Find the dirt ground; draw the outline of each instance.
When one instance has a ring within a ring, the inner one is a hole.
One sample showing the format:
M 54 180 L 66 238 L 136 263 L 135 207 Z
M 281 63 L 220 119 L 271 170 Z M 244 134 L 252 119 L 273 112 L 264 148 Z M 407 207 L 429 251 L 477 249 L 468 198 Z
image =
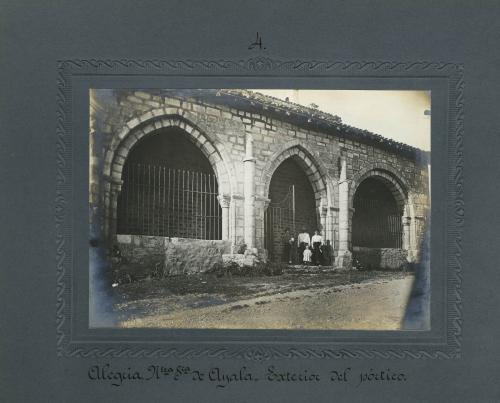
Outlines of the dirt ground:
M 213 275 L 177 276 L 160 280 L 152 280 L 120 285 L 114 289 L 116 303 L 113 308 L 119 315 L 119 327 L 180 328 L 275 329 L 352 329 L 395 330 L 400 328 L 414 276 L 410 273 L 373 271 L 367 272 L 352 271 L 348 272 L 336 272 L 329 270 L 310 272 L 297 270 L 278 276 L 248 277 L 217 277 Z

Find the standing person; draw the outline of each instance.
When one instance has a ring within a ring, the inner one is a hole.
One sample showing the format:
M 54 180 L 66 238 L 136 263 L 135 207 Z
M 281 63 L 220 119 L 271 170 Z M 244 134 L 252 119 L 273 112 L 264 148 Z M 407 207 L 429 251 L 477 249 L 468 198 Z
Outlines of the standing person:
M 323 260 L 323 264 L 327 266 L 331 266 L 332 264 L 333 250 L 330 240 L 327 240 L 326 243 L 321 248 Z
M 322 246 L 323 242 L 322 236 L 320 235 L 318 230 L 316 230 L 313 235 L 311 240 L 312 248 L 313 248 L 312 255 L 312 260 L 314 265 L 319 265 L 321 262 L 321 252 L 320 247 Z
M 311 259 L 312 253 L 309 245 L 306 245 L 303 254 L 303 263 L 307 265 L 308 265 L 311 263 Z
M 310 247 L 310 238 L 309 234 L 303 226 L 301 234 L 300 232 L 297 239 L 298 251 L 299 259 L 301 263 L 304 263 L 303 257 L 303 253 L 305 249 L 306 245 Z

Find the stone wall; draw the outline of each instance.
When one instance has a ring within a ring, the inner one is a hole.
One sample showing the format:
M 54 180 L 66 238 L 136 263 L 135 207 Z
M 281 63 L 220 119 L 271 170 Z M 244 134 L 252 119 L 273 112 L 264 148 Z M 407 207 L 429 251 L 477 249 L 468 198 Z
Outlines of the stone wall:
M 292 156 L 296 156 L 309 179 L 313 189 L 320 219 L 319 226 L 326 240 L 331 240 L 335 250 L 339 248 L 339 182 L 342 159 L 345 167 L 349 196 L 348 200 L 352 209 L 353 189 L 371 172 L 384 172 L 385 178 L 401 185 L 410 208 L 406 213 L 412 220 L 412 249 L 418 251 L 427 214 L 428 177 L 427 162 L 420 159 L 425 153 L 410 155 L 384 141 L 371 138 L 361 141 L 348 126 L 340 126 L 324 133 L 311 123 L 294 124 L 287 117 L 278 119 L 275 114 L 263 110 L 257 113 L 192 97 L 169 95 L 157 95 L 144 91 L 122 90 L 105 90 L 109 92 L 92 91 L 90 202 L 105 211 L 104 228 L 113 237 L 113 206 L 120 189 L 121 170 L 128 153 L 138 139 L 168 125 L 180 127 L 188 138 L 200 148 L 213 166 L 225 204 L 223 227 L 227 226 L 227 238 L 233 245 L 245 243 L 244 192 L 246 141 L 251 140 L 255 162 L 255 190 L 253 197 L 255 220 L 255 246 L 261 250 L 264 246 L 264 213 L 269 195 L 269 186 L 273 173 L 280 163 Z
M 136 235 L 117 235 L 117 245 L 123 258 L 122 270 L 126 271 L 134 280 L 159 275 L 169 276 L 167 275 L 189 274 L 206 272 L 223 263 L 222 255 L 230 252 L 230 241 L 216 241 Z
M 375 270 L 379 269 L 386 270 L 402 270 L 406 268 L 408 264 L 407 259 L 408 254 L 405 250 L 393 248 L 377 248 L 353 247 L 353 251 L 354 265 L 356 265 L 356 259 L 364 269 Z
M 166 238 L 165 245 L 165 266 L 164 271 L 166 275 L 190 274 L 205 272 L 223 264 L 222 255 L 230 252 L 231 246 L 229 241 L 203 240 L 197 240 L 177 238 Z

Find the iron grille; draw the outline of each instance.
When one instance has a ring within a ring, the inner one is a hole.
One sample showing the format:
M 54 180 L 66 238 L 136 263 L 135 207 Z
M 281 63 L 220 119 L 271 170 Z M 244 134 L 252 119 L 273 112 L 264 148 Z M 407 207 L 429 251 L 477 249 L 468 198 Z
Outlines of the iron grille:
M 402 213 L 398 213 L 396 209 L 389 206 L 383 201 L 371 199 L 358 198 L 356 201 L 356 209 L 353 218 L 353 227 L 352 242 L 354 246 L 386 248 L 402 248 L 402 237 L 403 233 L 402 224 Z
M 173 169 L 165 166 L 139 163 L 135 164 L 129 163 L 124 166 L 122 190 L 118 199 L 117 232 L 121 234 L 144 235 L 201 239 L 221 239 L 222 224 L 221 219 L 221 208 L 218 201 L 218 185 L 215 175 L 211 174 L 180 169 Z

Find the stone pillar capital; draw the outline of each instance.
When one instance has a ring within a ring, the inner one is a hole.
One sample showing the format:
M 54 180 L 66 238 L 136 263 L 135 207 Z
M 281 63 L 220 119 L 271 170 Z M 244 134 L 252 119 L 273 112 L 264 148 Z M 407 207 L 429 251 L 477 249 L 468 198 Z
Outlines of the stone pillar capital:
M 120 193 L 123 184 L 123 180 L 118 180 L 112 177 L 106 175 L 104 176 L 103 177 L 105 182 L 109 187 L 109 191 L 111 194 Z
M 338 181 L 338 185 L 342 185 L 343 184 L 347 186 L 347 187 L 351 187 L 350 186 L 353 181 L 349 179 L 342 179 Z
M 124 183 L 120 183 L 118 184 L 113 184 L 111 187 L 111 192 L 118 193 L 120 193 L 122 188 L 122 184 Z
M 231 199 L 231 198 L 229 195 L 225 195 L 221 194 L 217 196 L 217 198 L 220 204 L 221 208 L 226 209 L 230 207 Z
M 263 202 L 264 211 L 266 211 L 270 204 L 271 200 L 269 199 L 264 199 Z
M 111 184 L 112 185 L 120 185 L 120 187 L 123 183 L 124 182 L 120 179 L 117 179 L 112 176 L 107 175 L 103 175 L 102 177 L 104 181 Z

